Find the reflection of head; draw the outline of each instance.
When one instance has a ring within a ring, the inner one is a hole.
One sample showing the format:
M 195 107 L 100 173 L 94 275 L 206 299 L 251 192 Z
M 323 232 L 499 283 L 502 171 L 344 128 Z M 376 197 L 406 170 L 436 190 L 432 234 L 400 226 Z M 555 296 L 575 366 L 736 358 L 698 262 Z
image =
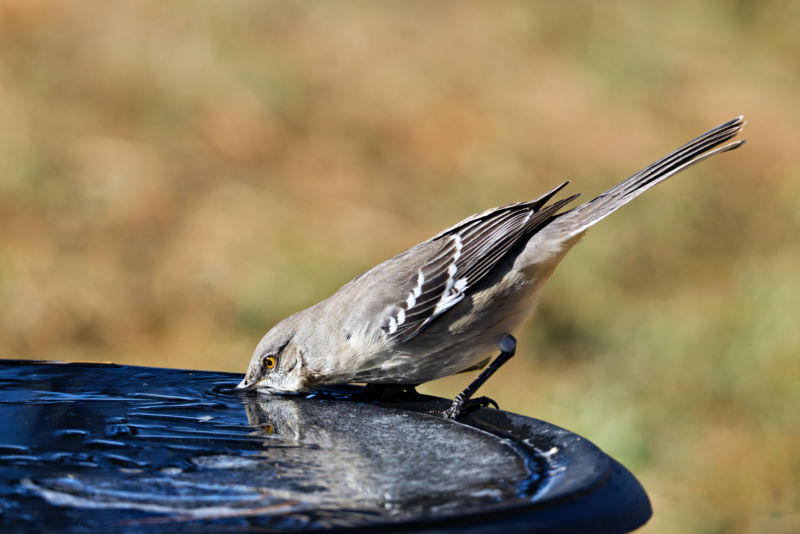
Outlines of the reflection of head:
M 279 437 L 284 440 L 296 442 L 300 440 L 300 433 L 299 422 L 302 416 L 298 414 L 301 405 L 292 399 L 288 402 L 283 398 L 274 395 L 273 397 L 262 397 L 258 400 L 245 405 L 249 425 L 255 428 L 257 433 Z
M 347 402 L 276 396 L 262 396 L 246 405 L 248 421 L 257 434 L 272 437 L 266 442 L 269 452 L 280 449 L 279 474 L 282 480 L 313 484 L 322 494 L 323 500 L 337 506 L 387 511 L 387 507 L 401 515 L 409 506 L 417 513 L 424 513 L 424 509 L 435 507 L 439 510 L 503 498 L 512 498 L 517 494 L 516 482 L 529 476 L 524 461 L 505 441 L 470 427 L 426 415 Z

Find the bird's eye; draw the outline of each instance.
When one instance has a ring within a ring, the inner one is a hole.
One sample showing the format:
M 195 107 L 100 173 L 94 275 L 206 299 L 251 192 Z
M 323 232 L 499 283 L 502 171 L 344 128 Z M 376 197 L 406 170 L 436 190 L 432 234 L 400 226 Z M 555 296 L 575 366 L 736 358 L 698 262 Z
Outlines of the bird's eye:
M 267 369 L 272 369 L 276 366 L 276 361 L 275 357 L 271 356 L 266 356 L 262 361 L 263 366 Z

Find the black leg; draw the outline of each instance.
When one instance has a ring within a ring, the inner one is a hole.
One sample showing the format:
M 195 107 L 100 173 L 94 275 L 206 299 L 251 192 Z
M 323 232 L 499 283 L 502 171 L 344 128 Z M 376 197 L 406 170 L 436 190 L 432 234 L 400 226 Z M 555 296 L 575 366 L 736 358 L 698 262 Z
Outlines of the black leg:
M 454 420 L 460 415 L 465 404 L 480 387 L 505 363 L 515 355 L 516 345 L 516 339 L 509 334 L 499 344 L 501 354 L 487 367 L 481 373 L 466 389 L 456 396 L 450 408 L 442 412 L 443 418 Z M 479 399 L 482 405 L 487 405 L 490 399 L 483 398 Z M 492 400 L 491 403 L 497 406 Z

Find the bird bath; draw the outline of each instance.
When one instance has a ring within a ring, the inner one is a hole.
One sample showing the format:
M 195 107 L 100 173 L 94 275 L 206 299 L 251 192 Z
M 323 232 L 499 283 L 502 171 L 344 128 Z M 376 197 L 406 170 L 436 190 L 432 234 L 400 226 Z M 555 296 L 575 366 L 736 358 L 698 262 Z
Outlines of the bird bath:
M 0 361 L 0 529 L 4 532 L 207 532 L 249 532 L 314 530 L 381 532 L 547 532 L 626 533 L 646 523 L 651 513 L 648 498 L 634 477 L 623 467 L 582 437 L 539 420 L 482 407 L 454 423 L 424 412 L 448 407 L 450 401 L 427 396 L 413 402 L 359 403 L 349 399 L 360 388 L 353 386 L 327 390 L 310 397 L 267 397 L 231 390 L 243 378 L 238 374 L 97 364 Z

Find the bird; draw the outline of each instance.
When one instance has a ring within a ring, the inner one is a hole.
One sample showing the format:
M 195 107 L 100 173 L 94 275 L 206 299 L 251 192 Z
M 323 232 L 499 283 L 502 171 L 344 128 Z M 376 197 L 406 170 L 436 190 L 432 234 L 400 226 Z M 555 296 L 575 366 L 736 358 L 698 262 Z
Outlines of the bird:
M 477 390 L 516 353 L 517 341 L 513 335 L 534 312 L 541 290 L 560 262 L 592 226 L 655 185 L 712 156 L 742 147 L 746 140 L 730 142 L 746 125 L 742 115 L 714 128 L 652 164 L 592 200 L 562 212 L 579 194 L 550 202 L 569 182 L 564 182 L 538 198 L 493 208 L 469 217 L 352 279 L 326 300 L 283 319 L 264 335 L 253 352 L 245 377 L 236 388 L 267 394 L 310 393 L 335 384 L 362 383 L 379 388 L 413 390 L 417 385 L 462 372 L 484 369 L 439 415 L 454 421 L 477 401 L 481 406 L 498 405 L 489 399 L 471 399 Z

